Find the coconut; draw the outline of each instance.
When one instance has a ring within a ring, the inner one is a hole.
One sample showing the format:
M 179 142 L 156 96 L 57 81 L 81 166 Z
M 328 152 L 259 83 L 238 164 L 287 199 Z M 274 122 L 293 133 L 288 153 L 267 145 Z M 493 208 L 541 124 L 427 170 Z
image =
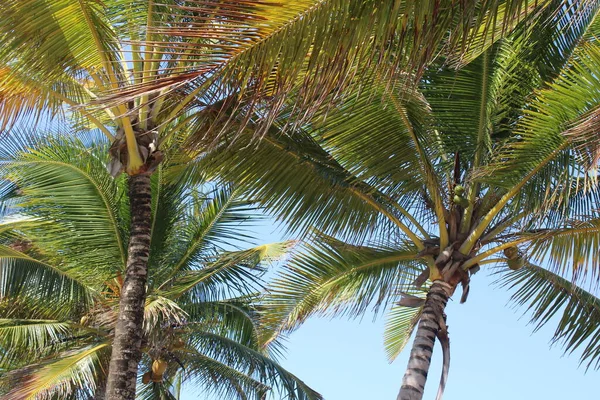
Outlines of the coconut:
M 161 382 L 164 374 L 168 366 L 168 364 L 165 360 L 157 359 L 159 360 L 154 360 L 154 361 L 152 365 L 152 377 L 151 377 L 153 382 Z
M 518 270 L 524 266 L 525 262 L 525 260 L 521 257 L 511 260 L 507 260 L 507 263 L 510 269 L 514 271 Z
M 454 189 L 454 193 L 457 195 L 461 196 L 465 192 L 465 188 L 464 187 L 460 185 L 456 185 Z
M 185 342 L 183 339 L 178 337 L 179 338 L 175 338 L 172 342 L 172 348 L 178 350 L 176 349 L 180 349 L 184 348 L 186 343 Z
M 515 246 L 511 246 L 513 247 L 509 247 L 503 250 L 504 254 L 508 259 L 513 260 L 517 259 L 519 255 L 519 251 L 517 247 Z
M 149 372 L 144 373 L 142 379 L 142 383 L 144 384 L 148 384 L 151 380 L 152 376 L 152 372 L 151 371 L 147 371 Z

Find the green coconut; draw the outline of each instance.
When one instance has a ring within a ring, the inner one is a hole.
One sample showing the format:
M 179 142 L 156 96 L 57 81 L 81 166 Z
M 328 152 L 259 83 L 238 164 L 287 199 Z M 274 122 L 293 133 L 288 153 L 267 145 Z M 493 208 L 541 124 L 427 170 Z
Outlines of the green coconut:
M 525 260 L 521 257 L 514 259 L 510 260 L 512 259 L 507 260 L 507 263 L 510 269 L 514 271 L 518 270 L 524 266 L 525 262 Z

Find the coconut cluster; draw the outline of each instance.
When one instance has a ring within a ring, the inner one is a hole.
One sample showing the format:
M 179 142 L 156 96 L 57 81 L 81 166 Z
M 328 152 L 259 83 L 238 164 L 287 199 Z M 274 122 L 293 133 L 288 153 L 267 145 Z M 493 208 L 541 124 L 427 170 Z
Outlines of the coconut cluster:
M 468 207 L 469 205 L 469 201 L 465 198 L 463 196 L 465 192 L 465 188 L 464 187 L 460 185 L 456 185 L 454 188 L 454 193 L 453 202 L 458 205 L 464 208 Z

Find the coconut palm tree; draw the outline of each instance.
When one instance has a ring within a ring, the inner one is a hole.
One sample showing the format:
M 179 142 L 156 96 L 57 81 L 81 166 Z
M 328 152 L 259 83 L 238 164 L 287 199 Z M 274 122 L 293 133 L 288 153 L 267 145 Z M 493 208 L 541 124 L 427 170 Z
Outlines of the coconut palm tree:
M 418 88 L 374 78 L 319 112 L 312 121 L 290 131 L 283 116 L 255 148 L 247 148 L 251 136 L 222 144 L 224 149 L 197 161 L 197 168 L 212 170 L 236 181 L 295 230 L 313 229 L 312 237 L 271 285 L 268 306 L 271 322 L 281 331 L 293 330 L 313 314 L 360 316 L 371 307 L 390 310 L 385 339 L 387 354 L 393 360 L 406 344 L 416 327 L 416 335 L 398 400 L 421 399 L 436 337 L 443 345 L 444 365 L 438 400 L 442 395 L 449 367 L 449 345 L 445 309 L 447 301 L 459 288 L 461 302 L 466 302 L 472 275 L 481 268 L 496 268 L 502 284 L 514 290 L 513 299 L 531 310 L 539 327 L 559 315 L 554 339 L 563 343 L 567 351 L 582 349 L 581 360 L 589 366 L 600 367 L 600 301 L 593 295 L 599 272 L 597 268 L 600 219 L 598 212 L 598 110 L 600 106 L 600 60 L 598 2 L 587 2 L 575 24 L 569 14 L 554 14 L 542 24 L 518 31 L 477 56 L 458 72 L 450 66 L 457 60 L 447 59 L 425 71 Z
M 262 136 L 280 110 L 289 92 L 294 92 L 296 101 L 288 122 L 300 123 L 318 110 L 331 93 L 340 93 L 364 75 L 385 75 L 398 68 L 422 70 L 443 48 L 445 52 L 480 53 L 521 21 L 528 20 L 546 9 L 563 10 L 562 0 L 518 0 L 462 2 L 451 0 L 406 1 L 362 0 L 285 0 L 281 1 L 185 0 L 4 0 L 0 6 L 0 129 L 5 130 L 31 116 L 32 123 L 48 111 L 80 128 L 98 127 L 110 141 L 111 169 L 114 175 L 125 171 L 129 177 L 131 223 L 121 305 L 116 330 L 108 392 L 110 398 L 133 398 L 140 356 L 141 330 L 152 221 L 150 177 L 162 160 L 160 144 L 183 124 L 202 137 L 208 132 L 225 133 L 232 117 L 239 121 L 232 130 L 240 132 L 258 114 L 260 118 L 253 135 Z M 187 116 L 175 122 L 175 116 Z
M 126 179 L 113 180 L 105 166 L 108 160 L 108 142 L 99 139 L 51 138 L 30 140 L 14 135 L 2 141 L 0 153 L 0 200 L 5 209 L 0 231 L 0 392 L 10 399 L 60 399 L 103 398 L 118 312 L 127 261 L 126 245 L 130 218 Z M 260 276 L 267 264 L 285 254 L 291 243 L 273 243 L 241 250 L 238 246 L 252 239 L 243 224 L 251 223 L 256 210 L 248 201 L 240 200 L 238 191 L 229 186 L 218 188 L 205 183 L 190 185 L 186 167 L 176 163 L 168 152 L 159 172 L 151 177 L 153 219 L 141 347 L 143 354 L 140 365 L 138 397 L 146 399 L 175 398 L 176 382 L 190 382 L 225 398 L 260 399 L 273 387 L 293 399 L 321 399 L 319 395 L 272 359 L 282 348 L 263 343 L 269 332 L 259 321 L 260 307 L 255 293 L 261 288 Z

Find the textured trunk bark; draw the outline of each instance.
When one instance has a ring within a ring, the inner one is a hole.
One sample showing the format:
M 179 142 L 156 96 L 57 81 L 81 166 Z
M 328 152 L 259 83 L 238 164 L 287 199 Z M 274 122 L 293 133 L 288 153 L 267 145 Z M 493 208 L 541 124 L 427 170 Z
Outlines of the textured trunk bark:
M 106 394 L 106 400 L 135 400 L 136 384 L 138 366 L 141 356 L 142 329 L 146 291 L 147 271 L 151 233 L 151 195 L 150 176 L 144 174 L 129 177 L 129 195 L 131 215 L 130 236 L 126 271 L 120 298 L 119 313 L 116 325 L 108 376 Z
M 430 365 L 433 350 L 437 333 L 441 330 L 440 317 L 445 318 L 444 310 L 448 300 L 453 292 L 453 287 L 448 283 L 441 281 L 434 281 L 427 295 L 422 314 L 417 330 L 415 339 L 412 348 L 406 372 L 403 378 L 402 385 L 396 400 L 422 400 L 424 389 Z

